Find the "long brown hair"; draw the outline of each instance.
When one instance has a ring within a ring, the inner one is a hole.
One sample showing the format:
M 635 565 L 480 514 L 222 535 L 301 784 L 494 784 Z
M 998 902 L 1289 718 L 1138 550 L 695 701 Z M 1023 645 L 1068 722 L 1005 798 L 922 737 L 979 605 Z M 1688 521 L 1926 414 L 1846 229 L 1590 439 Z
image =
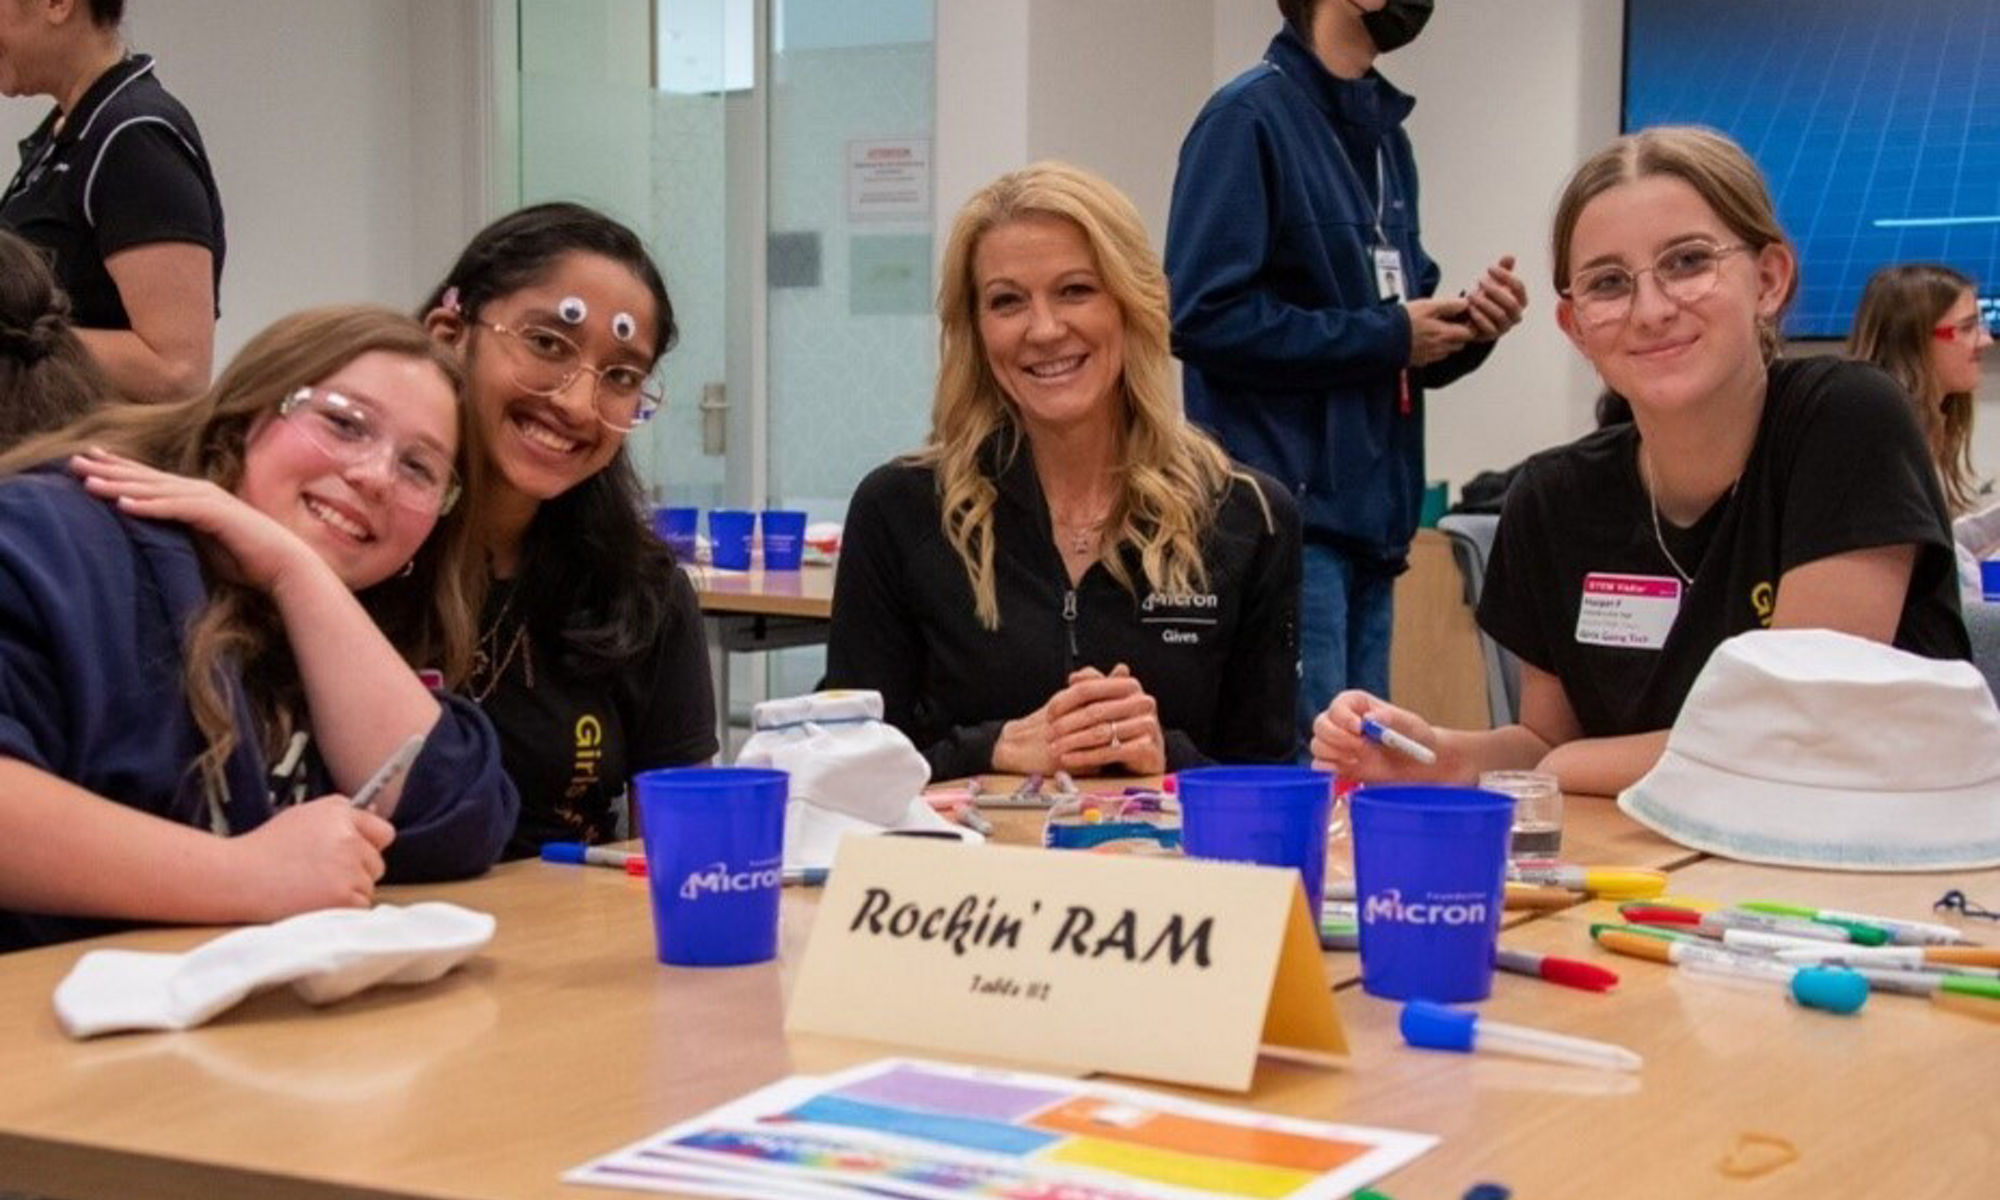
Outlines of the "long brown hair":
M 1123 544 L 1137 547 L 1145 577 L 1155 587 L 1174 592 L 1195 591 L 1207 584 L 1201 541 L 1233 476 L 1241 478 L 1216 442 L 1185 419 L 1171 373 L 1166 278 L 1134 205 L 1109 182 L 1064 162 L 1044 161 L 1000 177 L 968 199 L 954 221 L 943 259 L 938 300 L 940 360 L 929 439 L 912 460 L 934 468 L 941 495 L 945 533 L 967 569 L 981 625 L 997 629 L 1000 618 L 994 578 L 992 532 L 996 488 L 980 466 L 983 449 L 995 434 L 1004 434 L 1006 453 L 1018 453 L 1026 436 L 1014 407 L 991 370 L 979 335 L 973 261 L 980 239 L 997 226 L 1034 215 L 1059 217 L 1079 227 L 1090 246 L 1103 284 L 1122 312 L 1124 325 L 1123 418 L 1119 472 L 1123 494 L 1113 508 L 1101 559 L 1121 585 L 1136 590 L 1118 550 Z
M 1974 398 L 1967 392 L 1946 392 L 1937 372 L 1933 354 L 1934 328 L 1960 298 L 1975 291 L 1973 280 L 1940 264 L 1919 263 L 1884 266 L 1869 279 L 1856 310 L 1847 353 L 1882 368 L 1902 386 L 1913 403 L 1952 515 L 1963 515 L 1978 505 L 1979 484 L 1970 458 Z
M 1771 245 L 1790 247 L 1763 177 L 1754 161 L 1730 138 L 1711 129 L 1694 126 L 1661 126 L 1618 137 L 1576 169 L 1560 197 L 1552 227 L 1553 290 L 1566 296 L 1571 283 L 1572 239 L 1582 211 L 1593 199 L 1619 185 L 1652 176 L 1673 176 L 1691 186 L 1721 221 L 1755 256 Z M 1799 286 L 1796 270 L 1775 315 L 1757 327 L 1765 361 L 1775 358 L 1781 346 L 1781 321 Z
M 59 288 L 41 251 L 11 232 L 0 230 L 0 399 L 0 451 L 34 434 L 60 427 L 100 404 L 111 394 L 108 382 L 72 329 L 69 298 Z
M 32 439 L 0 456 L 0 476 L 13 473 L 96 446 L 234 491 L 242 479 L 247 439 L 256 422 L 273 416 L 280 401 L 300 387 L 320 382 L 363 354 L 377 351 L 429 362 L 459 395 L 463 381 L 455 355 L 433 341 L 417 321 L 377 306 L 331 306 L 284 317 L 249 340 L 206 393 L 188 400 L 158 404 L 118 403 L 99 408 L 62 429 Z M 240 670 L 250 708 L 260 721 L 266 754 L 274 756 L 305 716 L 296 666 L 275 608 L 264 594 L 230 580 L 212 543 L 196 537 L 211 597 L 187 630 L 183 677 L 190 707 L 207 744 L 196 765 L 210 789 L 222 787 L 222 767 L 238 743 L 225 664 Z M 357 596 L 389 640 L 413 666 L 441 669 L 449 683 L 463 678 L 471 666 L 474 618 L 484 584 L 470 517 L 484 457 L 473 443 L 477 431 L 462 401 L 456 405 L 458 441 L 454 462 L 465 491 L 420 547 L 408 572 L 367 588 Z

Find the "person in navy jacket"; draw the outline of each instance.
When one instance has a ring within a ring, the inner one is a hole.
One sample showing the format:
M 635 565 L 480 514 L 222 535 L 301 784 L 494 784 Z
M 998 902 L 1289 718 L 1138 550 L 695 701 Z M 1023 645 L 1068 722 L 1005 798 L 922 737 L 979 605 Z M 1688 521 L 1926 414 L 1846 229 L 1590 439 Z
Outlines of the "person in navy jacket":
M 385 309 L 344 306 L 290 316 L 253 338 L 206 396 L 169 405 L 108 405 L 0 457 L 0 950 L 65 940 L 133 921 L 224 923 L 267 921 L 318 908 L 370 904 L 377 880 L 431 880 L 477 874 L 498 856 L 518 808 L 491 727 L 473 706 L 426 685 L 417 667 L 460 678 L 470 665 L 476 572 L 460 489 L 468 466 L 457 366 L 415 322 Z M 346 798 L 407 740 L 421 733 L 425 745 L 405 777 L 359 809 Z
M 1375 58 L 1412 40 L 1429 15 L 1429 0 L 1279 0 L 1286 23 L 1259 64 L 1216 92 L 1182 143 L 1164 255 L 1172 293 L 1173 349 L 1183 362 L 1187 412 L 1241 462 L 1272 475 L 1297 498 L 1304 529 L 1299 726 L 1306 737 L 1317 710 L 1344 687 L 1387 692 L 1393 578 L 1404 569 L 1424 495 L 1424 394 L 1481 366 L 1498 338 L 1520 321 L 1527 294 L 1510 257 L 1501 257 L 1460 296 L 1436 297 L 1442 273 L 1420 242 L 1417 167 L 1403 123 L 1416 103 L 1373 69 Z

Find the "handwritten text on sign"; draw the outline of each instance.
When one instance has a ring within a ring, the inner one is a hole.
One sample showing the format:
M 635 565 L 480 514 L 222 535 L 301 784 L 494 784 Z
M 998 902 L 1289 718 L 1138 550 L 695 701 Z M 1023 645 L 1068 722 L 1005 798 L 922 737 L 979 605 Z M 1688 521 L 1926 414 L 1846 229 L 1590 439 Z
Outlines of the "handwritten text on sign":
M 893 838 L 850 838 L 841 846 L 797 980 L 788 1028 L 1220 1087 L 1247 1088 L 1260 1042 L 1323 1054 L 1345 1049 L 1295 872 L 1182 859 L 1142 859 L 1001 847 L 965 847 Z

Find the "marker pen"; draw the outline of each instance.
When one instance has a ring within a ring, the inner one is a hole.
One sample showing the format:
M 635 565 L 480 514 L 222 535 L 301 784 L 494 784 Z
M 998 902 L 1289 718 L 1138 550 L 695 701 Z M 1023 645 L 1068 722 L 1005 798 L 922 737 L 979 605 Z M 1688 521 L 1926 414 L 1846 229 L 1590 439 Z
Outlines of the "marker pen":
M 1431 748 L 1393 729 L 1386 727 L 1373 719 L 1364 717 L 1360 724 L 1360 731 L 1363 737 L 1387 748 L 1398 752 L 1424 765 L 1435 765 L 1437 755 Z

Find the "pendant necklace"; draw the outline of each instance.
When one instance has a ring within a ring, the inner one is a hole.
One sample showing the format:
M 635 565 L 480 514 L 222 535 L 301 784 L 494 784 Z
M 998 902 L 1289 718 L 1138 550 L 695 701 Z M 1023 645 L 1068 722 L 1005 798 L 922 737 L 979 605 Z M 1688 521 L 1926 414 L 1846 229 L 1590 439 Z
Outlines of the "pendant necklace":
M 512 636 L 495 664 L 495 655 L 500 649 L 499 642 L 516 595 L 510 591 L 491 624 L 483 631 L 476 649 L 468 692 L 474 703 L 483 704 L 496 689 L 517 656 L 521 656 L 527 685 L 533 687 L 532 652 L 528 644 L 528 633 L 524 622 L 515 623 Z
M 1658 503 L 1655 493 L 1657 478 L 1656 470 L 1652 467 L 1649 453 L 1642 442 L 1640 452 L 1645 488 L 1648 498 L 1652 526 L 1657 546 L 1675 574 L 1690 589 L 1694 581 L 1693 574 L 1685 570 L 1669 549 L 1663 535 Z M 1738 482 L 1733 480 L 1723 500 L 1732 498 Z

